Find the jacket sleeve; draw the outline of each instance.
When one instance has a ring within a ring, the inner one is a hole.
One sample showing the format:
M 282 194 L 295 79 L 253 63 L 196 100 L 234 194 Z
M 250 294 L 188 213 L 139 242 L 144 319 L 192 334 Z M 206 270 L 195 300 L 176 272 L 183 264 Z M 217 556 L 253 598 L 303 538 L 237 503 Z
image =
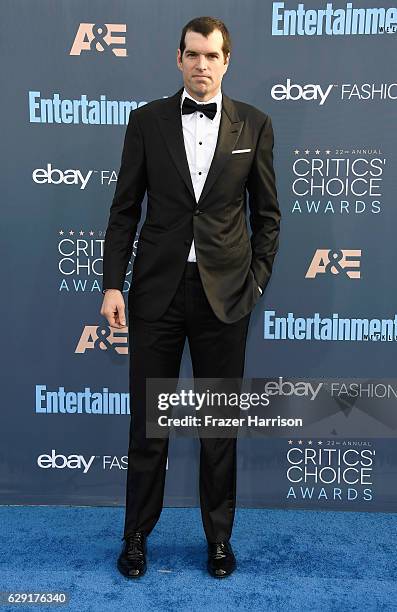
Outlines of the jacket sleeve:
M 273 155 L 274 137 L 271 119 L 268 114 L 266 120 L 261 130 L 258 140 L 255 155 L 247 181 L 247 188 L 249 195 L 250 222 L 252 233 L 251 238 L 252 256 L 251 267 L 258 285 L 264 290 L 271 276 L 273 263 L 278 247 L 281 214 L 277 198 L 277 193 L 275 175 L 273 164 Z
M 120 167 L 114 195 L 110 210 L 108 224 L 105 235 L 103 259 L 103 272 L 102 291 L 112 288 L 122 291 L 127 268 L 131 256 L 137 228 L 141 216 L 142 204 L 147 185 L 144 143 L 138 120 L 137 111 L 131 111 L 125 135 Z

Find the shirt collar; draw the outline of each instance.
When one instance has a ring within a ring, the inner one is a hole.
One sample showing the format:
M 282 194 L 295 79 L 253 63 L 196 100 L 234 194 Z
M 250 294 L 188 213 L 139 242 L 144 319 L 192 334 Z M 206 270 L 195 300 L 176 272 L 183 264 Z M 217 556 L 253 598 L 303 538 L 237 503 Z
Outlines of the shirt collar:
M 180 104 L 182 108 L 182 106 L 184 98 L 187 97 L 193 100 L 198 104 L 206 104 L 213 103 L 213 102 L 217 103 L 217 112 L 214 118 L 214 119 L 218 117 L 220 115 L 222 106 L 222 90 L 220 89 L 218 93 L 212 98 L 208 100 L 205 102 L 199 102 L 190 96 L 184 87 Z

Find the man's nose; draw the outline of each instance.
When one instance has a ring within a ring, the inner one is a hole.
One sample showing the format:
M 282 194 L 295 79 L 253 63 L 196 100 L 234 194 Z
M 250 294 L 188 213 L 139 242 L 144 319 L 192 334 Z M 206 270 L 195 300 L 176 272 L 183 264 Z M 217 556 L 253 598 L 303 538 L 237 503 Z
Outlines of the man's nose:
M 205 56 L 201 55 L 199 55 L 198 58 L 198 65 L 197 67 L 201 70 L 205 70 L 207 66 L 207 61 Z

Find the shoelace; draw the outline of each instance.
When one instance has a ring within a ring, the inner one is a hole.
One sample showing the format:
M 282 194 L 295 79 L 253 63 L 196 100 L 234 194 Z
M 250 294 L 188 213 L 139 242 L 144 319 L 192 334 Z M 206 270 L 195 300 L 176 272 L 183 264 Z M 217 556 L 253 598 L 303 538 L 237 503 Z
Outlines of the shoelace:
M 143 548 L 144 544 L 143 533 L 137 532 L 127 538 L 127 555 L 129 559 L 138 559 L 143 557 L 144 553 Z

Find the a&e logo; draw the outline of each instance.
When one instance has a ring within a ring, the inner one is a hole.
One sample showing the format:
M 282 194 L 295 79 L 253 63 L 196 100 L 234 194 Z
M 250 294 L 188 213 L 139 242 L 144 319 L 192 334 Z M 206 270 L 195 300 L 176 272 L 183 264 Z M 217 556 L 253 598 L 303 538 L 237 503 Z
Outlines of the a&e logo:
M 90 51 L 109 54 L 112 53 L 118 57 L 127 57 L 126 42 L 126 24 L 103 24 L 81 23 L 78 30 L 69 55 L 80 55 L 82 51 Z
M 305 278 L 313 279 L 319 274 L 330 273 L 334 275 L 344 274 L 351 279 L 360 279 L 361 250 L 342 249 L 338 250 L 326 249 L 317 249 L 307 271 Z

